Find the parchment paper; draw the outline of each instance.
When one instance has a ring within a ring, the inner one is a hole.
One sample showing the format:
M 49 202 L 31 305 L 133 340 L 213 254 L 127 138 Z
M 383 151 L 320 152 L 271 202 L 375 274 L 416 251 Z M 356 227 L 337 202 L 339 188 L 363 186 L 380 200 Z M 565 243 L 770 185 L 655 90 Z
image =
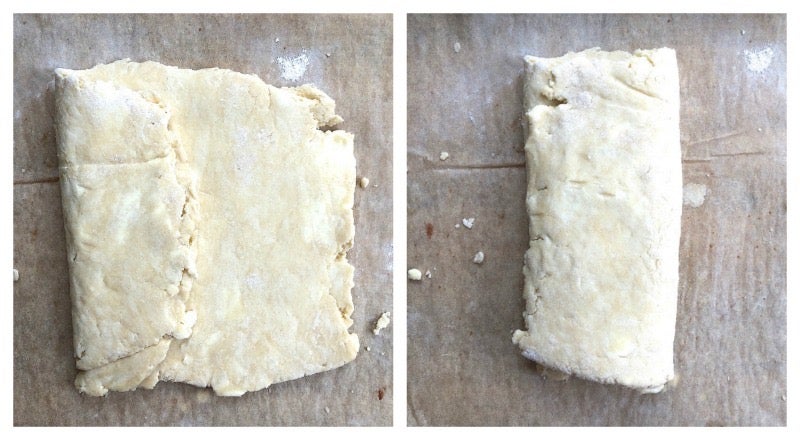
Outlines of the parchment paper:
M 391 219 L 392 23 L 388 15 L 14 15 L 14 265 L 21 277 L 14 285 L 14 425 L 390 425 L 392 420 L 392 326 L 375 336 L 371 331 L 380 313 L 391 310 Z M 356 360 L 339 369 L 280 384 L 236 398 L 216 397 L 211 390 L 183 384 L 159 383 L 155 389 L 111 394 L 102 399 L 80 395 L 72 385 L 75 376 L 65 244 L 53 127 L 53 70 L 58 67 L 81 69 L 123 58 L 139 61 L 151 60 L 186 68 L 220 67 L 257 75 L 276 87 L 314 83 L 337 101 L 337 111 L 345 120 L 338 127 L 354 133 L 358 176 L 368 176 L 370 188 L 355 188 L 355 246 L 347 256 L 355 268 L 353 328 L 363 347 Z M 298 80 L 293 79 L 292 60 L 304 55 L 308 58 L 307 69 Z
M 432 278 L 408 283 L 408 425 L 786 425 L 786 23 L 784 15 L 470 15 L 409 15 L 408 22 L 408 266 L 431 271 Z M 684 206 L 680 255 L 679 305 L 675 351 L 677 381 L 663 394 L 641 395 L 631 390 L 574 379 L 563 382 L 545 380 L 511 342 L 512 331 L 523 328 L 522 268 L 528 237 L 525 209 L 525 172 L 522 95 L 523 55 L 556 56 L 593 47 L 630 51 L 665 46 L 676 48 L 681 78 L 681 134 L 684 182 L 706 186 L 704 202 L 698 207 Z M 473 228 L 455 227 L 464 218 L 475 218 Z M 482 266 L 471 263 L 478 250 L 486 254 Z M 450 154 L 446 161 L 438 159 L 442 150 Z

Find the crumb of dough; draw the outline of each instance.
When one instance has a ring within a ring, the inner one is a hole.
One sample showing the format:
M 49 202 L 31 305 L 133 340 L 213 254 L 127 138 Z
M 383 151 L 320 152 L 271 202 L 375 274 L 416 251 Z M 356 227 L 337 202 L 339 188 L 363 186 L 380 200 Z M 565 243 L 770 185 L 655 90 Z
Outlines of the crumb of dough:
M 460 41 L 459 43 L 458 41 L 454 43 L 453 48 L 455 53 L 459 53 L 461 49 Z
M 441 151 L 439 158 L 441 161 L 445 161 L 449 156 L 449 153 L 444 151 L 442 153 Z
M 408 270 L 408 279 L 413 280 L 421 280 L 422 278 L 422 274 L 420 270 L 415 268 L 411 268 L 413 269 Z
M 13 269 L 13 278 L 15 282 L 19 280 L 19 273 L 17 269 Z
M 331 413 L 330 412 L 330 408 L 326 406 L 324 409 L 327 414 Z
M 281 40 L 279 38 L 275 38 L 275 43 L 277 43 Z
M 484 254 L 482 251 L 478 251 L 473 258 L 473 263 L 478 264 L 482 264 L 484 260 Z
M 329 58 L 331 55 L 331 53 L 326 53 L 325 56 Z
M 359 181 L 359 185 L 361 188 L 365 188 L 368 187 L 369 183 L 369 179 L 366 177 L 361 177 Z
M 390 322 L 390 312 L 384 312 L 377 321 L 373 330 L 374 335 L 379 335 L 380 331 L 388 326 Z
M 457 224 L 454 226 L 456 229 L 460 228 L 460 224 Z
M 475 218 L 465 218 L 461 220 L 463 224 L 466 228 L 470 229 L 472 228 L 474 224 Z
M 366 346 L 365 349 L 367 352 L 371 351 L 371 348 L 368 346 Z
M 427 270 L 425 273 L 425 277 L 429 279 L 432 278 L 432 274 L 430 270 Z

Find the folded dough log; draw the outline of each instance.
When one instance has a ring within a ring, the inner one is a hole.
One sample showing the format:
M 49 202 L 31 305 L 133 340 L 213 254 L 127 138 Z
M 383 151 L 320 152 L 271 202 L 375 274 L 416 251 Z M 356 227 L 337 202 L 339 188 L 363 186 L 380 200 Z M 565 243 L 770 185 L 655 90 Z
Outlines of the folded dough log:
M 155 385 L 161 379 L 212 387 L 219 395 L 238 395 L 280 382 L 335 368 L 356 358 L 359 338 L 347 330 L 351 326 L 353 269 L 344 256 L 352 244 L 354 231 L 352 210 L 355 172 L 352 134 L 318 129 L 341 122 L 329 97 L 312 86 L 275 89 L 254 76 L 217 69 L 191 70 L 125 60 L 81 71 L 58 69 L 56 122 L 73 305 L 73 322 L 78 373 L 75 386 L 91 396 Z
M 675 51 L 666 49 L 636 51 L 633 55 L 623 52 L 605 52 L 595 49 L 554 58 L 526 57 L 527 75 L 525 94 L 529 131 L 525 148 L 528 167 L 527 209 L 529 217 L 530 248 L 525 255 L 524 275 L 525 319 L 527 331 L 517 330 L 512 337 L 525 356 L 545 366 L 599 382 L 620 384 L 647 392 L 658 392 L 673 376 L 673 343 L 676 317 L 682 182 L 679 134 L 679 85 Z

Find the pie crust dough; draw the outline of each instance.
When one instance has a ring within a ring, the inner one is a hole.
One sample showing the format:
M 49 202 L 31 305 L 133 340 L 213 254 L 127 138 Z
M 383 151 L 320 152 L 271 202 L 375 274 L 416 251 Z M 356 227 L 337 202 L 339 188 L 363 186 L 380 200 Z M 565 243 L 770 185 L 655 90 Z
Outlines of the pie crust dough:
M 530 129 L 525 148 L 528 167 L 527 205 L 530 239 L 524 265 L 526 310 L 523 316 L 528 330 L 517 330 L 512 337 L 524 356 L 549 368 L 603 383 L 617 383 L 646 392 L 658 392 L 673 376 L 673 344 L 676 317 L 682 185 L 681 152 L 679 137 L 679 89 L 677 64 L 674 49 L 638 50 L 634 54 L 593 49 L 556 58 L 526 57 L 525 105 Z
M 56 126 L 71 285 L 75 354 L 79 371 L 75 385 L 84 393 L 99 396 L 114 391 L 153 387 L 160 379 L 212 387 L 218 395 L 236 396 L 280 382 L 335 368 L 355 358 L 359 345 L 357 335 L 351 333 L 353 269 L 345 257 L 355 235 L 352 210 L 355 182 L 353 136 L 347 132 L 319 130 L 341 122 L 331 98 L 311 85 L 276 89 L 255 76 L 219 69 L 187 70 L 151 62 L 139 63 L 123 60 L 81 71 L 61 69 L 56 70 Z

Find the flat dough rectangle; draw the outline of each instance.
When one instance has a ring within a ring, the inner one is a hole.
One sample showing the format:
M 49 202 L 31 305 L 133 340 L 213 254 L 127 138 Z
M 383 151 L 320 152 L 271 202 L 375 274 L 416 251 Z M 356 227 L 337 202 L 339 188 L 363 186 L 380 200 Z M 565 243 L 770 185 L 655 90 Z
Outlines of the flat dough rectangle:
M 634 52 L 607 52 L 593 49 L 556 58 L 526 57 L 525 95 L 529 132 L 525 148 L 528 167 L 527 209 L 529 217 L 530 242 L 524 265 L 526 310 L 524 314 L 527 330 L 517 330 L 512 338 L 526 357 L 548 367 L 595 381 L 620 384 L 647 392 L 658 392 L 673 376 L 673 343 L 676 317 L 682 184 L 681 153 L 679 134 L 679 84 L 675 52 L 669 48 Z
M 345 258 L 354 236 L 352 208 L 355 184 L 354 136 L 343 131 L 324 131 L 319 128 L 341 123 L 331 98 L 312 86 L 274 88 L 255 76 L 219 69 L 187 70 L 151 62 L 135 63 L 125 60 L 80 71 L 60 69 L 56 72 L 57 108 L 56 125 L 70 272 L 78 388 L 91 396 L 155 385 L 161 379 L 212 387 L 218 395 L 239 395 L 280 382 L 335 368 L 356 358 L 359 338 L 351 332 L 353 268 Z

